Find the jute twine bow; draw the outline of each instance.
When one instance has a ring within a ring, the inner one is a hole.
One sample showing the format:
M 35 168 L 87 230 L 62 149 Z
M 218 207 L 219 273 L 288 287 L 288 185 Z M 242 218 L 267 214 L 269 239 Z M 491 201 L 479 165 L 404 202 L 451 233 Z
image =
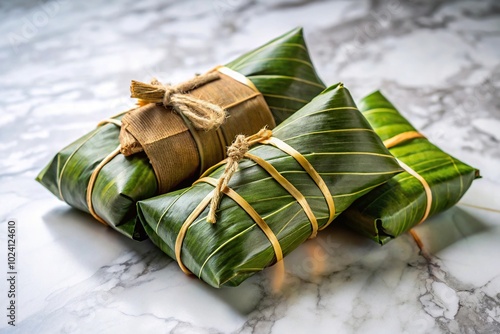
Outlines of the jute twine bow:
M 182 113 L 193 125 L 198 130 L 211 130 L 220 126 L 224 121 L 226 117 L 226 112 L 222 107 L 204 100 L 185 94 L 188 92 L 200 86 L 220 78 L 218 73 L 210 72 L 205 74 L 197 76 L 190 80 L 174 86 L 160 83 L 157 79 L 153 79 L 150 84 L 140 82 L 132 80 L 130 88 L 132 98 L 137 98 L 141 100 L 140 103 L 144 103 L 144 101 L 151 103 L 162 103 L 166 107 L 172 107 L 178 112 Z
M 255 134 L 247 137 L 243 135 L 238 135 L 232 145 L 228 147 L 227 154 L 228 155 L 226 167 L 222 175 L 217 182 L 211 202 L 209 212 L 206 220 L 211 223 L 216 223 L 216 217 L 215 213 L 218 208 L 224 189 L 226 188 L 231 178 L 238 168 L 239 161 L 243 159 L 249 148 L 253 145 L 269 139 L 272 135 L 272 130 L 270 130 L 265 127 Z

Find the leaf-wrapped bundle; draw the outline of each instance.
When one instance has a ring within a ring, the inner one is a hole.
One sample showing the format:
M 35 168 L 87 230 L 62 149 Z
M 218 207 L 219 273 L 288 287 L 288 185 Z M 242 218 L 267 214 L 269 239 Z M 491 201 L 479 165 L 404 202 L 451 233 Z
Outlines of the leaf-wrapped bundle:
M 264 98 L 275 119 L 278 123 L 304 105 L 325 88 L 314 69 L 302 34 L 302 29 L 298 28 L 285 34 L 229 63 L 225 66 L 244 75 L 253 83 Z M 141 152 L 127 157 L 117 154 L 99 170 L 90 195 L 93 210 L 100 219 L 123 234 L 139 240 L 147 238 L 140 225 L 136 223 L 136 201 L 147 198 L 172 189 L 160 189 L 155 173 L 145 153 Z M 89 212 L 87 188 L 93 173 L 103 160 L 112 155 L 120 144 L 119 138 L 120 128 L 110 122 L 97 128 L 74 142 L 59 152 L 47 166 L 38 175 L 37 180 L 59 198 L 77 209 Z M 196 170 L 196 163 L 194 168 L 198 174 L 186 176 L 186 183 L 190 177 L 196 179 L 203 171 L 201 167 Z M 164 158 L 173 160 L 180 159 L 178 155 L 173 154 Z M 123 116 L 112 117 L 112 122 L 119 123 Z M 210 150 L 210 145 L 202 141 L 203 149 Z M 178 140 L 173 143 L 182 149 L 183 142 Z M 238 124 L 245 125 L 245 120 L 241 117 Z M 253 116 L 249 114 L 248 119 L 248 124 Z M 178 171 L 183 168 L 179 161 Z M 228 94 L 224 90 L 220 94 Z
M 381 244 L 384 244 L 422 222 L 428 217 L 447 209 L 456 204 L 468 189 L 475 178 L 479 177 L 479 171 L 456 159 L 441 150 L 430 142 L 418 132 L 380 92 L 375 92 L 361 100 L 359 108 L 394 156 L 400 160 L 407 171 L 397 175 L 392 179 L 354 202 L 350 208 L 339 218 L 341 222 Z
M 356 107 L 347 89 L 340 84 L 329 88 L 273 130 L 273 137 L 298 151 L 307 163 L 300 163 L 298 158 L 287 153 L 280 148 L 267 144 L 255 146 L 248 152 L 253 158 L 242 160 L 238 169 L 229 182 L 216 215 L 218 220 L 214 225 L 206 222 L 208 209 L 204 207 L 214 188 L 212 184 L 205 183 L 203 178 L 191 187 L 143 201 L 138 202 L 138 215 L 152 241 L 167 254 L 178 261 L 180 265 L 214 287 L 225 285 L 235 286 L 253 274 L 274 263 L 281 257 L 272 239 L 278 242 L 283 256 L 289 253 L 314 233 L 313 222 L 296 195 L 282 186 L 263 166 L 269 164 L 275 169 L 303 196 L 317 221 L 319 229 L 324 228 L 356 199 L 389 179 L 402 170 L 396 161 Z M 324 192 L 313 179 L 312 173 L 305 170 L 308 162 L 318 174 L 328 189 Z M 224 165 L 208 171 L 212 181 L 220 177 L 224 170 Z M 265 223 L 249 215 L 251 211 L 244 203 L 245 200 Z M 244 201 L 235 202 L 236 195 L 228 196 L 228 192 L 236 192 Z M 333 211 L 327 202 L 333 198 Z M 265 230 L 261 225 L 268 226 L 271 232 Z M 257 162 L 259 158 L 266 163 Z

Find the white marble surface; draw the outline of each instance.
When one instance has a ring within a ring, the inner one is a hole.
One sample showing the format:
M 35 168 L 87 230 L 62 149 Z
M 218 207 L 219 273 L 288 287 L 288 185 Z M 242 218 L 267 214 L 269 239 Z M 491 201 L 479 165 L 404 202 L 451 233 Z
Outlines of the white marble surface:
M 124 238 L 65 205 L 34 181 L 36 174 L 60 148 L 88 131 L 100 120 L 132 104 L 128 96 L 128 80 L 155 77 L 174 82 L 228 60 L 296 26 L 303 25 L 315 64 L 326 83 L 343 81 L 357 99 L 380 87 L 424 134 L 448 152 L 481 169 L 484 178 L 476 181 L 462 202 L 500 209 L 500 7 L 498 1 L 284 1 L 217 0 L 213 1 L 74 1 L 50 0 L 44 9 L 39 1 L 2 1 L 0 12 L 0 269 L 6 273 L 6 234 L 8 218 L 18 219 L 18 310 L 16 328 L 6 325 L 6 279 L 0 279 L 0 332 L 15 333 L 231 333 L 500 333 L 500 214 L 458 205 L 415 229 L 426 247 L 422 254 L 408 234 L 382 247 L 335 226 L 308 242 L 285 259 L 287 273 L 281 292 L 271 288 L 275 275 L 273 268 L 253 277 L 239 287 L 217 290 L 182 274 L 176 264 L 147 242 L 137 243 Z

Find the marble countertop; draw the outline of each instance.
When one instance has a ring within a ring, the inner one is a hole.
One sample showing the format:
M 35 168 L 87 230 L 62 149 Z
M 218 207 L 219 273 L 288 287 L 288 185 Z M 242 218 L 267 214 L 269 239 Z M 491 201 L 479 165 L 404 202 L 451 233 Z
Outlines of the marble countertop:
M 42 2 L 21 0 L 0 3 L 0 266 L 7 277 L 7 223 L 13 217 L 17 223 L 17 315 L 15 328 L 7 324 L 7 282 L 3 275 L 0 283 L 1 333 L 311 333 L 500 333 L 500 214 L 469 206 L 474 205 L 500 209 L 500 7 L 498 1 L 302 1 L 298 0 L 262 1 L 228 0 L 200 1 L 84 1 L 50 0 Z M 214 289 L 182 273 L 175 263 L 148 242 L 139 243 L 129 240 L 65 205 L 34 181 L 36 174 L 60 148 L 92 129 L 98 121 L 132 105 L 128 90 L 129 79 L 146 80 L 152 76 L 175 82 L 224 62 L 298 25 L 303 26 L 314 62 L 326 83 L 344 82 L 356 99 L 380 88 L 423 133 L 447 152 L 481 169 L 483 178 L 475 182 L 460 204 L 415 228 L 425 247 L 421 253 L 410 235 L 404 235 L 383 247 L 336 226 L 307 242 L 285 259 L 286 277 L 281 291 L 271 289 L 275 275 L 272 267 L 235 288 Z

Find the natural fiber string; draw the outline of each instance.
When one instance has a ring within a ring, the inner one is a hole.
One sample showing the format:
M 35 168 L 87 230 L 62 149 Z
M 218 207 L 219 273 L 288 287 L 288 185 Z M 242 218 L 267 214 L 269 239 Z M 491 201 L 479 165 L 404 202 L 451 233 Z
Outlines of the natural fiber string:
M 398 160 L 401 166 L 410 174 L 418 179 L 422 184 L 424 188 L 426 195 L 426 209 L 422 218 L 418 224 L 420 224 L 427 219 L 430 213 L 432 202 L 432 193 L 430 187 L 424 178 L 415 171 L 405 164 Z M 397 135 L 384 141 L 384 144 L 387 148 L 391 148 L 404 142 L 412 139 L 421 138 L 427 138 L 416 131 L 409 131 Z M 423 243 L 419 237 L 413 227 L 409 232 L 417 244 L 420 250 L 424 251 Z M 471 207 L 476 208 L 482 210 L 500 213 L 500 210 L 498 210 L 486 207 L 478 206 L 466 203 L 461 202 L 457 205 L 462 205 Z
M 223 66 L 218 66 L 204 75 L 198 76 L 191 80 L 175 86 L 163 85 L 154 79 L 151 85 L 133 81 L 131 87 L 132 97 L 139 97 L 138 104 L 143 105 L 153 102 L 162 102 L 167 106 L 172 106 L 192 122 L 195 127 L 207 130 L 218 126 L 223 123 L 226 115 L 224 109 L 232 107 L 261 95 L 253 83 L 246 77 L 237 72 Z M 201 100 L 183 94 L 200 86 L 220 78 L 216 71 L 224 74 L 244 84 L 253 89 L 255 93 L 239 101 L 237 101 L 223 108 L 214 104 Z M 89 210 L 93 217 L 103 224 L 108 225 L 94 210 L 92 202 L 92 191 L 98 174 L 103 167 L 116 156 L 119 152 L 115 149 L 98 165 L 91 175 L 87 188 L 86 200 Z M 119 127 L 123 127 L 121 121 L 113 118 L 127 113 L 136 108 L 132 108 L 102 121 L 98 123 L 97 127 L 107 124 L 113 124 Z M 64 167 L 58 180 L 58 185 L 60 198 L 64 200 L 61 184 Z M 68 159 L 68 160 L 76 153 L 78 147 Z M 160 101 L 157 98 L 162 97 Z
M 231 188 L 226 187 L 221 191 L 232 199 L 246 212 L 247 212 L 267 237 L 273 247 L 277 263 L 283 260 L 283 252 L 277 237 L 271 229 L 263 219 L 247 201 Z M 178 263 L 182 271 L 187 274 L 192 274 L 183 263 L 181 256 L 182 246 L 186 233 L 189 227 L 207 206 L 212 198 L 214 191 L 212 191 L 204 198 L 188 217 L 181 227 L 180 231 L 176 239 L 175 248 L 175 255 Z M 215 187 L 218 183 L 218 180 L 209 177 L 205 177 L 196 181 L 194 184 L 202 182 L 208 183 Z M 198 276 L 200 276 L 203 266 L 201 266 Z
M 238 135 L 232 145 L 228 148 L 227 155 L 228 155 L 226 168 L 217 183 L 212 201 L 211 201 L 209 213 L 206 220 L 211 223 L 216 223 L 216 217 L 215 213 L 218 207 L 223 189 L 226 188 L 229 181 L 238 168 L 238 164 L 241 159 L 243 159 L 250 146 L 263 141 L 271 137 L 272 135 L 272 131 L 266 128 L 262 128 L 258 133 L 248 137 L 242 135 Z
M 213 196 L 213 191 L 210 191 L 200 203 L 187 218 L 184 222 L 177 236 L 174 249 L 176 258 L 179 266 L 184 273 L 188 275 L 191 273 L 183 263 L 181 256 L 182 247 L 184 239 L 188 229 L 195 220 L 207 206 L 211 200 Z
M 309 220 L 311 224 L 312 230 L 310 238 L 315 238 L 317 234 L 318 228 L 318 223 L 316 218 L 306 199 L 302 193 L 291 183 L 278 172 L 272 165 L 261 158 L 252 154 L 246 153 L 245 157 L 250 159 L 257 163 L 261 167 L 275 180 L 291 195 L 292 195 L 302 208 Z
M 430 187 L 426 180 L 418 173 L 410 167 L 401 161 L 402 160 L 397 159 L 398 162 L 403 169 L 418 180 L 423 185 L 426 196 L 426 206 L 423 217 L 421 219 L 418 224 L 420 224 L 426 220 L 429 216 L 432 204 L 432 192 Z M 389 149 L 400 144 L 412 139 L 421 138 L 425 138 L 424 136 L 416 131 L 408 131 L 397 135 L 384 141 L 384 145 Z
M 424 247 L 424 245 L 421 239 L 417 233 L 414 228 L 413 228 L 408 231 L 415 242 L 420 251 L 420 255 L 424 257 L 425 259 L 430 260 L 430 256 L 429 255 Z
M 183 241 L 189 227 L 202 212 L 203 212 L 210 202 L 214 203 L 214 197 L 217 187 L 225 183 L 225 187 L 221 187 L 221 192 L 232 199 L 248 214 L 267 236 L 272 245 L 276 255 L 278 264 L 283 257 L 281 247 L 277 238 L 267 224 L 248 202 L 236 192 L 227 186 L 227 183 L 234 172 L 227 174 L 226 177 L 229 177 L 226 182 L 222 181 L 224 174 L 217 180 L 205 176 L 221 165 L 228 162 L 228 158 L 205 172 L 193 185 L 199 183 L 204 182 L 212 185 L 216 188 L 207 195 L 190 214 L 181 227 L 176 239 L 175 248 L 176 258 L 183 272 L 190 275 L 190 272 L 182 262 L 181 255 Z M 304 169 L 318 186 L 324 195 L 330 212 L 326 226 L 332 221 L 335 215 L 335 206 L 330 192 L 324 181 L 306 158 L 293 148 L 284 142 L 272 136 L 266 139 L 259 139 L 270 135 L 261 133 L 267 129 L 263 129 L 255 135 L 248 137 L 245 143 L 240 137 L 237 146 L 245 148 L 257 142 L 272 145 L 293 157 Z M 311 237 L 315 237 L 318 229 L 316 218 L 311 209 L 304 196 L 287 180 L 270 164 L 261 158 L 247 152 L 242 156 L 252 160 L 264 169 L 297 200 L 310 220 L 312 227 Z M 198 276 L 201 276 L 202 265 Z M 240 150 L 236 151 L 241 154 Z M 243 146 L 240 142 L 244 142 Z
M 247 201 L 231 188 L 227 187 L 223 190 L 226 195 L 232 199 L 241 207 L 246 211 L 264 233 L 271 243 L 274 250 L 277 263 L 283 259 L 283 254 L 282 249 L 277 237 L 271 229 L 263 219 Z M 205 182 L 215 186 L 218 180 L 211 178 L 207 177 L 199 180 L 195 183 L 201 182 Z
M 334 200 L 328 187 L 322 178 L 306 158 L 292 147 L 291 146 L 275 137 L 272 137 L 267 140 L 263 141 L 262 144 L 267 144 L 272 145 L 277 148 L 281 150 L 294 158 L 314 181 L 322 193 L 324 197 L 328 207 L 329 211 L 329 217 L 325 225 L 318 229 L 322 230 L 329 226 L 333 220 L 336 212 Z
M 329 219 L 322 229 L 329 225 L 333 221 L 335 214 L 335 207 L 332 195 L 329 190 L 324 181 L 309 162 L 295 149 L 284 142 L 272 136 L 272 132 L 263 133 L 264 128 L 255 135 L 247 138 L 243 136 L 238 136 L 234 143 L 228 149 L 228 158 L 223 162 L 227 163 L 225 171 L 218 181 L 211 204 L 207 221 L 215 224 L 216 218 L 215 213 L 219 205 L 221 194 L 221 189 L 225 188 L 238 166 L 238 162 L 244 157 L 254 161 L 265 170 L 286 190 L 295 198 L 304 211 L 311 223 L 312 231 L 310 238 L 316 237 L 318 226 L 317 220 L 308 203 L 304 196 L 285 178 L 269 163 L 259 157 L 247 152 L 249 147 L 248 142 L 252 144 L 259 142 L 259 143 L 272 145 L 293 157 L 304 169 L 314 181 L 324 196 L 329 210 Z M 202 175 L 207 175 L 207 172 Z
M 334 201 L 330 191 L 323 179 L 305 157 L 289 145 L 275 137 L 269 137 L 271 138 L 261 141 L 260 143 L 274 146 L 295 159 L 313 180 L 323 194 L 329 210 L 329 218 L 325 225 L 317 230 L 322 230 L 329 226 L 334 219 L 336 211 Z M 221 166 L 227 163 L 228 159 L 221 161 L 207 170 L 199 177 L 202 178 L 210 174 Z
M 93 207 L 92 200 L 92 191 L 99 172 L 104 166 L 120 153 L 120 145 L 115 150 L 110 153 L 106 158 L 102 160 L 92 173 L 87 187 L 87 191 L 86 198 L 87 204 L 89 211 L 93 217 L 103 224 L 108 226 L 108 223 L 98 215 L 95 211 Z
M 97 179 L 97 177 L 101 169 L 115 157 L 120 153 L 120 144 L 116 149 L 103 159 L 93 171 L 90 177 L 88 185 L 87 184 L 86 199 L 87 205 L 90 213 L 93 217 L 104 225 L 108 226 L 108 223 L 98 215 L 95 211 L 93 207 L 92 198 L 93 188 Z M 98 123 L 98 127 L 107 124 L 113 124 L 121 128 L 121 124 L 120 120 L 112 119 L 106 119 Z
M 120 141 L 122 145 L 121 153 L 127 156 L 144 151 L 148 157 L 158 182 L 158 191 L 162 193 L 168 191 L 188 177 L 197 177 L 208 168 L 226 157 L 227 147 L 238 133 L 254 133 L 264 125 L 275 126 L 275 122 L 263 96 L 255 87 L 249 79 L 239 73 L 224 67 L 217 67 L 202 75 L 198 78 L 209 77 L 208 82 L 188 93 L 188 98 L 197 98 L 217 105 L 230 116 L 225 118 L 221 117 L 218 122 L 224 122 L 221 126 L 210 131 L 201 130 L 197 129 L 193 118 L 189 119 L 187 113 L 177 112 L 170 106 L 167 111 L 158 103 L 150 103 L 144 110 L 140 109 L 126 116 L 123 120 L 123 125 L 120 135 Z M 186 164 L 186 168 L 175 168 L 175 162 L 171 159 L 173 150 L 179 157 L 179 161 Z M 164 91 L 156 96 L 161 102 L 165 96 Z M 249 111 L 253 116 L 245 122 Z M 178 90 L 194 87 L 190 83 L 191 87 L 182 87 Z M 210 81 L 218 76 L 218 80 Z M 205 81 L 201 81 L 194 85 L 200 84 Z
M 57 181 L 57 185 L 59 193 L 59 196 L 61 200 L 65 201 L 62 191 L 62 189 L 61 185 L 64 172 L 68 163 L 77 152 L 86 142 L 87 141 L 84 141 L 74 150 L 65 162 L 59 174 L 58 180 Z M 121 127 L 121 121 L 113 118 L 121 116 L 125 114 L 131 110 L 136 109 L 134 108 L 131 109 L 127 110 L 119 113 L 113 116 L 98 123 L 97 127 L 110 123 L 112 123 L 120 127 Z M 90 136 L 87 140 L 91 138 Z M 95 134 L 97 133 L 96 131 Z
M 403 169 L 418 180 L 419 180 L 423 187 L 426 195 L 426 207 L 423 216 L 417 225 L 425 221 L 429 216 L 432 204 L 432 192 L 428 183 L 423 177 L 410 167 L 398 159 L 397 160 L 398 162 Z M 409 132 L 404 132 L 397 135 L 384 141 L 384 145 L 389 149 L 400 144 L 409 140 L 426 137 L 416 131 L 407 131 Z M 413 227 L 409 232 L 412 237 L 416 243 L 418 247 L 423 254 L 424 251 L 424 247 L 423 243 Z
M 423 177 L 410 167 L 398 159 L 396 159 L 402 168 L 411 175 L 417 179 L 421 183 L 424 188 L 424 189 L 426 196 L 426 206 L 423 217 L 421 219 L 418 224 L 420 224 L 425 221 L 428 217 L 429 216 L 432 204 L 432 192 L 430 187 L 426 180 Z
M 244 85 L 255 92 L 246 96 L 241 99 L 222 105 L 218 102 L 215 102 L 219 107 L 216 114 L 211 118 L 215 119 L 215 127 L 219 123 L 225 120 L 222 116 L 226 113 L 220 113 L 220 110 L 227 110 L 258 97 L 262 98 L 261 103 L 266 104 L 260 108 L 259 114 L 265 113 L 265 108 L 271 117 L 271 113 L 262 95 L 250 79 L 240 73 L 222 65 L 218 65 L 210 70 L 205 74 L 197 76 L 188 82 L 182 83 L 174 87 L 174 90 L 179 90 L 179 94 L 184 93 L 216 80 L 227 77 Z M 162 84 L 153 78 L 152 84 L 146 84 L 132 80 L 131 91 L 139 91 L 139 94 L 144 94 L 147 100 L 141 99 L 137 99 L 137 105 L 141 107 L 153 102 L 158 103 L 160 102 L 165 104 L 165 100 L 172 99 L 167 97 L 172 94 L 165 94 L 165 89 L 161 89 Z M 128 124 L 129 120 L 124 125 L 120 134 L 120 141 L 122 145 L 122 149 L 121 153 L 127 156 L 135 154 L 143 151 L 143 147 L 130 132 Z M 198 148 L 203 146 L 200 142 L 197 133 L 200 126 L 204 128 L 207 124 L 201 124 L 196 120 L 197 114 L 189 118 L 185 116 L 182 112 L 177 113 L 184 119 L 195 141 Z M 209 103 L 198 94 L 194 94 L 204 104 Z M 268 125 L 275 126 L 274 119 L 268 120 Z M 226 151 L 226 143 L 221 139 L 222 149 Z M 217 134 L 221 138 L 220 128 L 217 128 Z M 189 95 L 188 99 L 193 99 L 193 95 Z M 139 121 L 134 117 L 134 122 Z M 167 85 L 163 88 L 173 86 Z M 185 114 L 190 115 L 189 111 Z M 191 118 L 195 125 L 190 121 Z M 203 118 L 202 122 L 207 121 Z M 131 96 L 135 96 L 133 92 Z
M 113 124 L 119 127 L 123 126 L 122 125 L 121 121 L 116 119 L 110 118 L 100 121 L 97 125 L 97 127 L 99 127 L 108 124 Z
M 383 143 L 387 148 L 391 148 L 409 140 L 413 139 L 422 138 L 426 138 L 424 135 L 416 131 L 407 131 L 409 132 L 404 132 L 397 135 L 393 137 L 383 141 Z
M 260 94 L 259 90 L 257 88 L 253 82 L 244 75 L 227 67 L 222 65 L 219 65 L 215 67 L 210 71 L 209 72 L 213 71 L 217 71 L 230 77 L 251 88 L 256 92 Z
M 191 121 L 194 127 L 198 130 L 204 130 L 208 131 L 212 129 L 217 128 L 223 123 L 226 117 L 226 112 L 222 107 L 204 100 L 199 99 L 186 93 L 198 87 L 220 78 L 219 74 L 216 71 L 197 76 L 190 80 L 174 86 L 167 84 L 161 84 L 158 80 L 154 79 L 148 84 L 132 80 L 130 88 L 132 98 L 137 98 L 144 101 L 152 103 L 162 103 L 166 107 L 171 107 L 182 114 Z
M 415 231 L 414 229 L 410 229 L 409 233 L 410 233 L 411 237 L 412 236 L 416 243 L 418 247 L 421 251 L 424 251 L 424 247 L 423 243 L 418 235 Z

